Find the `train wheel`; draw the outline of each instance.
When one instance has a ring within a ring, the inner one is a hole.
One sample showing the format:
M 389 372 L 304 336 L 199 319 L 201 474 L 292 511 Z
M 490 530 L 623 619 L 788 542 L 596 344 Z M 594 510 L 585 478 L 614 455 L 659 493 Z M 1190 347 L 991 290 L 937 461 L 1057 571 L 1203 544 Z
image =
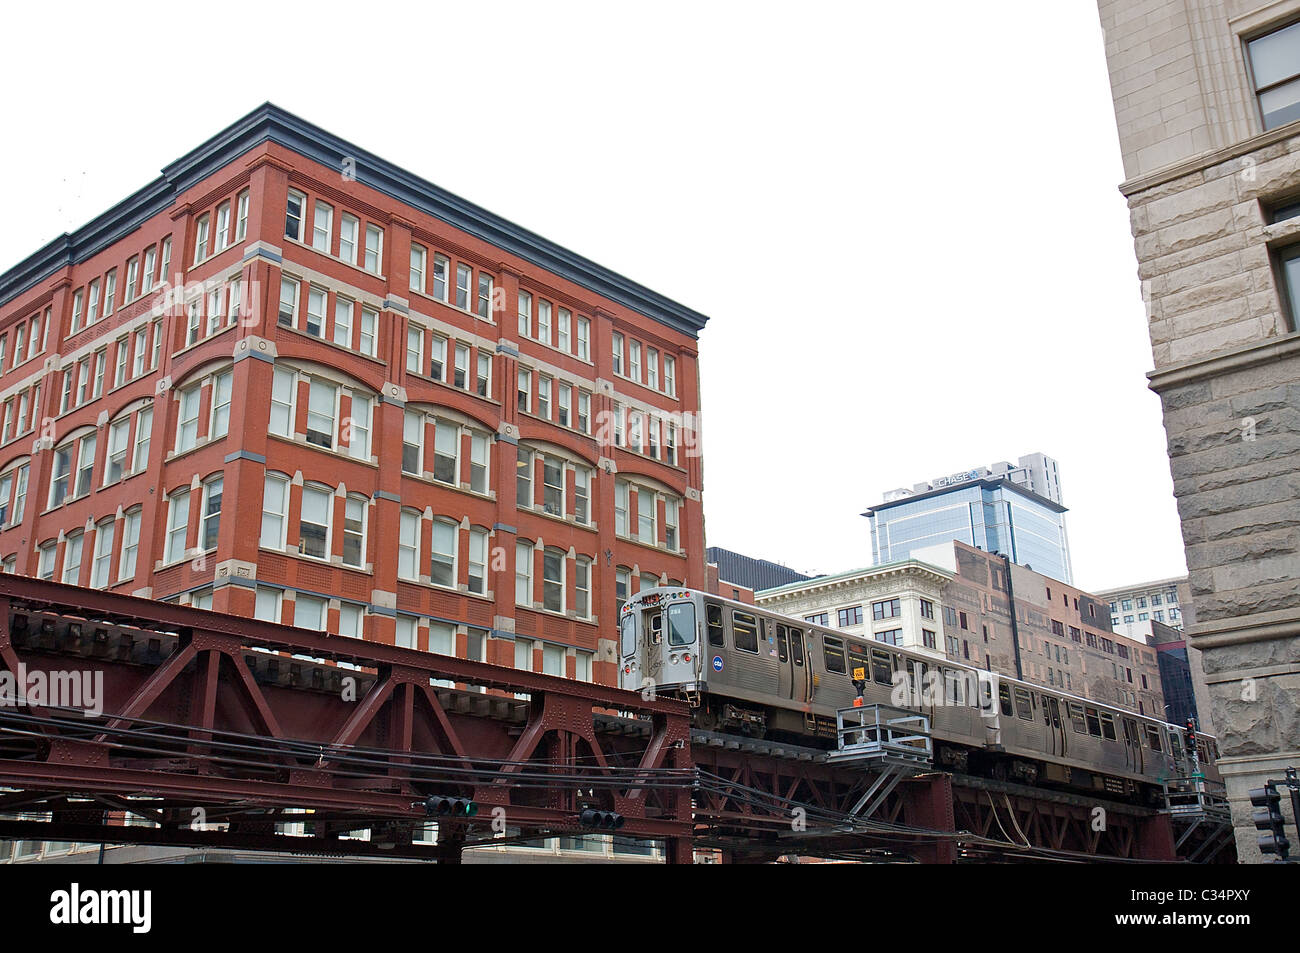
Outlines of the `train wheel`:
M 716 713 L 708 709 L 702 708 L 695 714 L 695 723 L 697 728 L 704 731 L 717 731 L 719 724 L 719 719 Z

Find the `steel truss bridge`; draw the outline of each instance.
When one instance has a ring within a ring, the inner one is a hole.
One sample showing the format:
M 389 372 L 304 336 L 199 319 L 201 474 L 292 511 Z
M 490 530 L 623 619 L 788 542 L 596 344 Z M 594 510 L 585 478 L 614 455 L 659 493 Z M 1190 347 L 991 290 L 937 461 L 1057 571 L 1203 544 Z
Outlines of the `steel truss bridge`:
M 534 842 L 554 836 L 607 833 L 662 842 L 669 863 L 690 863 L 700 849 L 725 862 L 759 862 L 798 856 L 948 863 L 970 860 L 1145 861 L 1225 858 L 1223 825 L 1095 798 L 898 765 L 838 763 L 820 749 L 693 731 L 685 703 L 568 679 L 8 574 L 0 576 L 0 839 L 216 848 L 337 857 L 412 858 L 458 864 L 466 847 Z M 91 713 L 45 691 L 54 684 L 101 686 Z M 429 816 L 429 800 L 477 805 L 477 813 Z M 1097 804 L 1106 808 L 1106 824 L 1097 829 Z

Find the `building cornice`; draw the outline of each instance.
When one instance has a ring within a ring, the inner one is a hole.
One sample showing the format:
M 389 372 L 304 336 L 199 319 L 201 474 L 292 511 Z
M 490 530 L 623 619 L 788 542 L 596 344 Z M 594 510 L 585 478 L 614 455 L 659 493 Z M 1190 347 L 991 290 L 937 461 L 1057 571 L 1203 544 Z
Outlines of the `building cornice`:
M 756 593 L 755 600 L 758 604 L 763 605 L 804 598 L 813 595 L 860 588 L 864 585 L 910 576 L 943 585 L 955 578 L 955 574 L 922 562 L 910 562 L 891 566 L 871 567 L 857 572 L 828 577 L 821 577 Z
M 1300 129 L 1296 123 L 1289 123 L 1280 127 L 1220 149 L 1202 153 L 1145 175 L 1127 180 L 1119 186 L 1119 190 L 1127 198 L 1196 173 L 1216 165 L 1241 157 L 1268 146 L 1296 137 Z
M 161 170 L 163 175 L 79 229 L 59 237 L 0 275 L 0 307 L 62 268 L 82 262 L 135 231 L 150 218 L 170 208 L 180 194 L 263 143 L 271 142 L 329 168 L 343 169 L 346 161 L 356 181 L 535 265 L 688 336 L 695 339 L 708 318 L 404 170 L 268 102 Z
M 1240 371 L 1300 354 L 1300 333 L 1293 333 L 1283 337 L 1268 339 L 1203 358 L 1166 367 L 1148 372 L 1149 388 L 1158 394 L 1171 388 L 1188 385 L 1210 377 L 1216 377 Z

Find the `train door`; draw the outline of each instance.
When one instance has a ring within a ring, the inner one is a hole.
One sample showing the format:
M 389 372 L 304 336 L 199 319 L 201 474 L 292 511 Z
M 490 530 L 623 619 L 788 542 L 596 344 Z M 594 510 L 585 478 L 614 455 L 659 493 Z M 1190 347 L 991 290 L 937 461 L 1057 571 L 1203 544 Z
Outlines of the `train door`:
M 788 626 L 778 623 L 776 627 L 776 640 L 777 658 L 779 663 L 778 678 L 778 696 L 785 699 L 793 699 L 794 683 L 793 662 L 791 658 L 789 632 Z
M 1135 772 L 1140 774 L 1144 773 L 1144 757 L 1141 738 L 1136 720 L 1129 717 L 1122 717 L 1125 743 L 1128 752 L 1129 767 Z
M 1067 737 L 1060 711 L 1059 700 L 1053 696 L 1043 695 L 1043 708 L 1048 740 L 1047 752 L 1060 757 L 1067 755 Z
M 803 702 L 810 701 L 810 669 L 803 637 L 801 630 L 791 627 L 789 631 L 792 684 L 792 699 L 797 702 Z
M 924 661 L 908 658 L 906 662 L 906 667 L 910 696 L 908 700 L 911 707 L 930 718 L 932 727 L 934 719 L 934 690 L 932 686 L 928 686 L 926 680 L 929 675 L 928 667 Z

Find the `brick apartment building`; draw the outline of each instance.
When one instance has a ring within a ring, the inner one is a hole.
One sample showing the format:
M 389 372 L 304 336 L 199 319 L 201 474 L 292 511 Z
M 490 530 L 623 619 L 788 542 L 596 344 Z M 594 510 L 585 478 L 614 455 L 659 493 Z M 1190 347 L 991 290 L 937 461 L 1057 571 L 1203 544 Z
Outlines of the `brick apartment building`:
M 1111 632 L 1108 604 L 1082 590 L 958 541 L 918 550 L 911 559 L 812 579 L 758 592 L 754 601 L 766 608 L 873 639 L 907 647 L 1141 713 L 1163 717 L 1165 710 L 1156 648 Z
M 251 113 L 163 170 L 163 175 L 72 235 L 65 235 L 0 276 L 0 555 L 5 570 L 510 665 L 616 684 L 611 641 L 619 598 L 660 581 L 705 586 L 696 336 L 707 319 L 268 104 Z

